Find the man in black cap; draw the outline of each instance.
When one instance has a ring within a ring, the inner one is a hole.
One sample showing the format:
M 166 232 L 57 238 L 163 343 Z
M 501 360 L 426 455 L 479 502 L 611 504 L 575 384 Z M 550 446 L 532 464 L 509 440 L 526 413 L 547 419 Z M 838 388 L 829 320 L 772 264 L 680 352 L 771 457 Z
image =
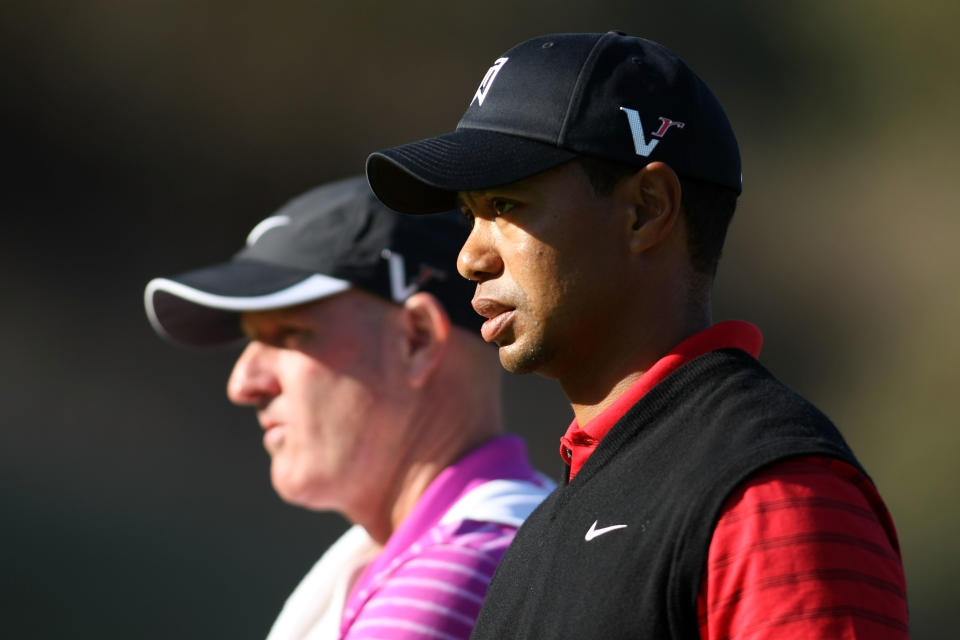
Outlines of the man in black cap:
M 559 380 L 576 417 L 561 440 L 561 455 L 570 467 L 565 483 L 528 518 L 501 564 L 475 628 L 473 638 L 906 638 L 908 633 L 904 575 L 894 526 L 875 488 L 838 431 L 824 415 L 777 380 L 758 362 L 760 331 L 748 322 L 712 322 L 710 294 L 725 234 L 741 189 L 740 157 L 734 133 L 714 93 L 675 54 L 653 42 L 616 33 L 548 35 L 523 42 L 500 56 L 487 72 L 455 132 L 370 155 L 367 176 L 378 198 L 399 211 L 422 215 L 459 204 L 473 228 L 458 257 L 459 272 L 477 284 L 472 305 L 483 318 L 482 337 L 498 345 L 502 365 L 513 372 L 535 372 Z
M 200 347 L 247 340 L 228 382 L 228 395 L 234 403 L 255 407 L 271 462 L 271 482 L 282 499 L 305 508 L 338 511 L 354 524 L 317 563 L 291 595 L 271 631 L 269 638 L 467 638 L 492 573 L 520 523 L 553 486 L 530 467 L 521 439 L 503 435 L 499 368 L 494 352 L 475 335 L 479 322 L 469 305 L 470 284 L 453 272 L 456 253 L 467 232 L 458 213 L 419 219 L 395 214 L 376 201 L 362 177 L 321 186 L 295 199 L 252 229 L 245 248 L 227 262 L 147 284 L 145 306 L 155 331 L 174 342 Z

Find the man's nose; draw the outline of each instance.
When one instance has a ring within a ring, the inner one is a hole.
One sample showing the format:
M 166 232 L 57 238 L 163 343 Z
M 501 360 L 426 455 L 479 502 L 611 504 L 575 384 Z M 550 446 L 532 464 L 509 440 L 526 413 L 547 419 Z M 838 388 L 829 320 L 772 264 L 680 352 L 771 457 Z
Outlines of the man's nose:
M 478 219 L 474 222 L 474 226 L 459 253 L 457 263 L 457 267 L 460 274 L 467 279 L 480 282 L 494 278 L 501 274 L 503 267 L 503 263 L 493 244 L 490 227 L 491 221 Z
M 227 384 L 227 395 L 232 402 L 238 405 L 259 405 L 280 393 L 280 386 L 272 366 L 273 358 L 271 347 L 255 340 L 249 343 L 239 357 L 233 368 Z

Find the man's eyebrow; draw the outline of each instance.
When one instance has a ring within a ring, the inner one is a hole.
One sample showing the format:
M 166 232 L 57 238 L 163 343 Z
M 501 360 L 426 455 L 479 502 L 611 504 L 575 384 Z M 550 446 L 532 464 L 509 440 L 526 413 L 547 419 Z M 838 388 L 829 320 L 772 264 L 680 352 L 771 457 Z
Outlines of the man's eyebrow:
M 241 321 L 240 323 L 241 332 L 246 339 L 252 341 L 257 339 L 257 333 L 254 327 L 251 327 L 249 323 Z
M 491 189 L 478 189 L 478 190 L 458 192 L 456 196 L 456 204 L 458 208 L 465 209 L 463 208 L 470 209 L 471 205 L 466 199 L 478 200 L 491 197 Z
M 239 323 L 242 332 L 247 339 L 253 341 L 264 341 L 277 332 L 279 327 L 282 322 L 281 318 L 273 317 L 266 319 L 261 315 L 257 315 L 250 316 L 250 312 L 246 312 L 241 315 Z M 256 314 L 259 312 L 251 312 Z
M 459 208 L 471 208 L 471 203 L 467 200 L 471 200 L 475 202 L 481 199 L 488 197 L 488 191 L 485 189 L 482 190 L 464 191 L 458 192 L 456 196 L 456 203 Z

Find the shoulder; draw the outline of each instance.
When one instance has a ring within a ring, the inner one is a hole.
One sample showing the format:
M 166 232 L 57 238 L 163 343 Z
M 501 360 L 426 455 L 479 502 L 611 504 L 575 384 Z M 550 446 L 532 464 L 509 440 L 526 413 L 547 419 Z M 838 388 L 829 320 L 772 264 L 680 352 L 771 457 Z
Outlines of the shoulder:
M 440 525 L 449 525 L 464 521 L 484 522 L 501 524 L 516 528 L 520 526 L 533 511 L 556 486 L 551 480 L 539 474 L 533 474 L 526 480 L 511 479 L 498 479 L 487 481 L 466 492 L 445 512 Z
M 776 631 L 782 637 L 839 637 L 903 638 L 907 629 L 905 582 L 896 533 L 891 519 L 873 483 L 859 469 L 843 461 L 820 456 L 804 456 L 776 462 L 752 474 L 727 498 L 711 540 L 704 580 L 700 590 L 701 636 L 709 638 L 748 632 Z
M 727 533 L 752 529 L 762 525 L 768 534 L 777 534 L 779 526 L 788 530 L 802 524 L 813 526 L 820 524 L 829 529 L 858 532 L 888 546 L 899 555 L 899 545 L 892 520 L 874 484 L 861 470 L 844 461 L 824 456 L 801 456 L 775 462 L 751 474 L 728 496 L 714 534 L 714 539 L 725 540 Z
M 361 598 L 369 597 L 351 628 L 348 638 L 355 640 L 368 637 L 415 638 L 427 636 L 449 638 L 468 638 L 497 565 L 516 532 L 516 527 L 476 521 L 462 521 L 457 523 L 438 525 L 385 568 L 382 575 L 373 577 L 370 594 L 360 594 Z

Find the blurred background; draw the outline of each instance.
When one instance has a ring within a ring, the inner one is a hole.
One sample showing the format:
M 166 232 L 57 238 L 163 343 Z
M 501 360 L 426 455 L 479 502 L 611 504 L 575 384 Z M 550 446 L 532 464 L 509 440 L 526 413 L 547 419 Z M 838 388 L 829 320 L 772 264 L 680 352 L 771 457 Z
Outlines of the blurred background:
M 724 104 L 741 142 L 746 185 L 718 277 L 715 317 L 751 319 L 765 331 L 765 363 L 834 418 L 883 493 L 902 538 L 914 638 L 953 638 L 959 623 L 954 589 L 960 566 L 957 402 L 960 241 L 958 5 L 952 2 L 664 2 L 602 0 L 586 3 L 302 1 L 259 3 L 166 1 L 53 3 L 10 0 L 0 5 L 0 62 L 3 172 L 0 176 L 0 313 L 3 426 L 0 430 L 0 635 L 9 638 L 262 638 L 293 585 L 346 524 L 337 516 L 290 508 L 273 495 L 253 413 L 229 406 L 223 388 L 236 351 L 194 352 L 166 345 L 151 332 L 141 306 L 147 280 L 226 258 L 239 248 L 250 228 L 289 198 L 319 183 L 361 171 L 367 152 L 451 130 L 491 62 L 514 43 L 545 32 L 619 30 L 656 39 L 677 51 L 709 82 Z M 552 476 L 558 472 L 557 442 L 572 414 L 549 380 L 511 377 L 506 396 L 512 429 L 528 437 L 537 465 Z

